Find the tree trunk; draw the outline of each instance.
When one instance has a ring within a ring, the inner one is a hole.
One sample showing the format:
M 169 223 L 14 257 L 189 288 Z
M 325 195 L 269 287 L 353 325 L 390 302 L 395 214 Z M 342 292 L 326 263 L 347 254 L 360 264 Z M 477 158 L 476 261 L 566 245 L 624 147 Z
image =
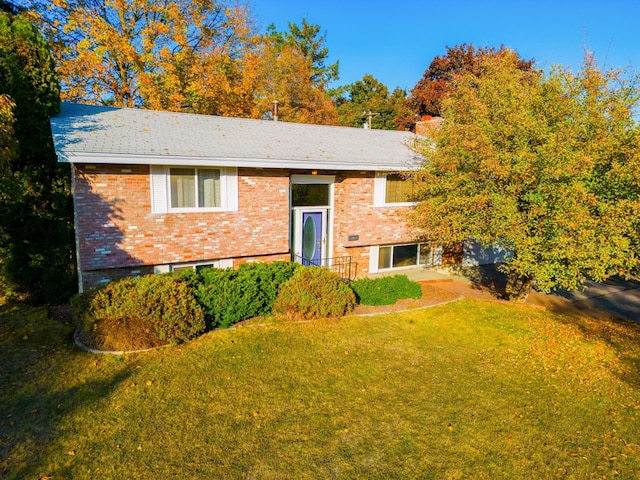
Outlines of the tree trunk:
M 511 301 L 518 303 L 524 303 L 527 299 L 536 281 L 532 277 L 520 275 L 516 273 L 509 273 L 507 279 L 507 284 L 505 290 L 506 298 Z

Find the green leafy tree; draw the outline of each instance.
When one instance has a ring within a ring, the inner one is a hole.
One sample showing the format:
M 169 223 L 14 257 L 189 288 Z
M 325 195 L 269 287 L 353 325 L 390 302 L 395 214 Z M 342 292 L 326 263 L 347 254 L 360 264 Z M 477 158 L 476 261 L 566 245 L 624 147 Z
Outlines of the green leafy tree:
M 360 127 L 369 120 L 367 116 L 371 115 L 371 128 L 392 130 L 397 128 L 396 119 L 406 113 L 405 101 L 407 92 L 399 88 L 390 93 L 387 87 L 368 73 L 362 79 L 341 88 L 337 93 L 337 100 L 340 124 L 345 126 Z
M 475 71 L 462 74 L 451 84 L 451 94 L 443 101 L 444 122 L 441 129 L 430 132 L 433 142 L 422 149 L 427 158 L 422 171 L 424 178 L 421 200 L 412 217 L 413 222 L 426 236 L 444 243 L 459 242 L 472 237 L 487 245 L 497 242 L 509 248 L 513 255 L 502 268 L 509 275 L 507 294 L 513 299 L 524 299 L 533 285 L 544 291 L 560 288 L 576 289 L 588 278 L 601 282 L 612 275 L 637 276 L 640 262 L 640 136 L 632 114 L 640 96 L 637 85 L 621 72 L 601 71 L 592 57 L 587 56 L 580 72 L 575 74 L 557 67 L 547 76 L 521 67 L 518 55 L 507 50 L 501 55 L 484 57 Z
M 13 118 L 13 144 L 8 173 L 0 178 L 0 270 L 4 285 L 15 292 L 26 293 L 32 301 L 38 303 L 63 301 L 72 294 L 75 286 L 75 270 L 73 264 L 73 213 L 70 192 L 70 181 L 68 168 L 57 163 L 50 131 L 49 117 L 57 113 L 60 107 L 60 90 L 49 45 L 24 15 L 0 13 L 0 94 L 5 100 L 4 117 L 8 112 L 6 106 L 10 105 Z
M 328 47 L 325 46 L 326 38 L 326 34 L 320 34 L 321 26 L 310 24 L 305 17 L 300 25 L 288 21 L 288 31 L 282 32 L 278 32 L 273 24 L 267 28 L 267 36 L 278 46 L 289 45 L 293 46 L 306 58 L 311 62 L 311 79 L 315 85 L 325 89 L 330 82 L 338 80 L 339 76 L 339 61 L 329 65 L 325 63 L 328 57 Z

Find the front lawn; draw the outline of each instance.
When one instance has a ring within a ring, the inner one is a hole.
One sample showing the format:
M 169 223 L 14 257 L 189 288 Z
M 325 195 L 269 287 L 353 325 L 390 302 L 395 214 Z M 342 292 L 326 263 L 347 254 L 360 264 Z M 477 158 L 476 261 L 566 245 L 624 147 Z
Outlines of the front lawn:
M 21 307 L 0 307 L 0 477 L 13 478 L 257 478 L 551 478 L 555 476 L 575 478 L 635 478 L 640 467 L 640 328 L 636 325 L 571 318 L 531 308 L 470 300 L 409 313 L 244 327 L 212 332 L 187 345 L 121 357 L 88 355 L 72 345 L 71 326 L 47 319 L 44 310 Z

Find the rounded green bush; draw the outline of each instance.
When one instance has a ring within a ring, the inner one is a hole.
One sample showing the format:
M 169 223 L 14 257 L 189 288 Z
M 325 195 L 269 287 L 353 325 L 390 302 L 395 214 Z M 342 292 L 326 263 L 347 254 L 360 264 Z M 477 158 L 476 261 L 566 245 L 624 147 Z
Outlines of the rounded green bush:
M 405 275 L 393 275 L 373 279 L 369 278 L 364 278 L 353 281 L 350 285 L 357 297 L 358 303 L 365 305 L 390 305 L 396 303 L 399 299 L 414 298 L 420 298 L 422 295 L 422 290 L 419 284 L 411 280 Z
M 152 346 L 160 344 L 177 344 L 194 338 L 205 331 L 204 313 L 188 283 L 179 277 L 168 275 L 150 275 L 137 278 L 129 278 L 112 282 L 96 290 L 76 296 L 72 303 L 74 319 L 86 332 L 98 332 L 102 336 L 124 340 L 127 335 L 147 333 L 146 342 Z
M 310 319 L 328 317 L 340 317 L 353 310 L 356 303 L 355 293 L 333 272 L 323 267 L 300 267 L 294 273 L 292 277 L 281 285 L 274 303 L 273 311 L 297 319 Z

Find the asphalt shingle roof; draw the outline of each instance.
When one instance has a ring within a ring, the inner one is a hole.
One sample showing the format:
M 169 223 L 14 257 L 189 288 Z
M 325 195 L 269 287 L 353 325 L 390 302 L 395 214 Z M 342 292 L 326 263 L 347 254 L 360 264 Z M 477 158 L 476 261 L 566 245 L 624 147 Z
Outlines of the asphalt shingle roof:
M 409 132 L 390 131 L 314 125 L 134 109 L 125 109 L 68 103 L 63 103 L 61 112 L 50 120 L 59 162 L 110 163 L 216 164 L 222 166 L 244 166 L 317 169 L 366 170 L 403 170 L 415 168 L 423 158 L 411 148 L 417 137 Z

